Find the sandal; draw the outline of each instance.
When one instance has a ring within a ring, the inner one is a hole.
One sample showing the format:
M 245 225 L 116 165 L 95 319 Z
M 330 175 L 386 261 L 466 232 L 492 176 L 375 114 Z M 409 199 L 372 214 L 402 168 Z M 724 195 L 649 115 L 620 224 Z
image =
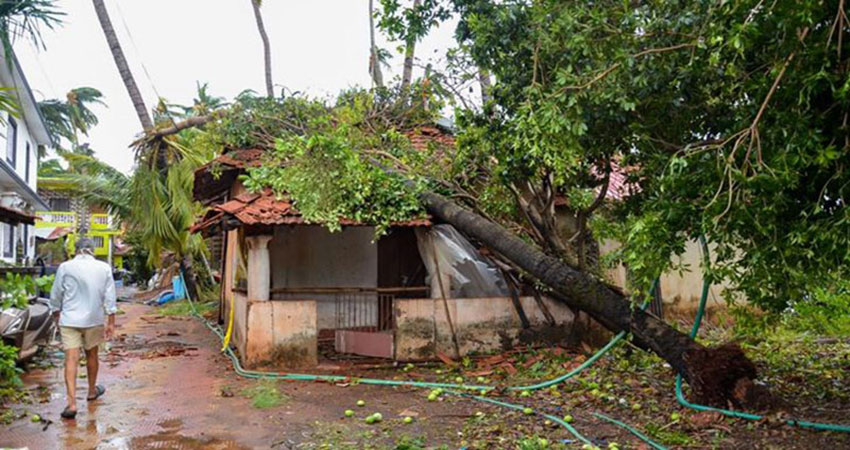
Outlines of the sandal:
M 67 419 L 74 419 L 77 413 L 77 411 L 75 410 L 71 410 L 70 407 L 66 407 L 60 415 L 62 418 Z
M 97 399 L 101 396 L 105 394 L 106 390 L 104 386 L 100 385 L 96 385 L 96 393 L 94 397 L 89 397 L 88 396 L 87 401 L 92 401 Z

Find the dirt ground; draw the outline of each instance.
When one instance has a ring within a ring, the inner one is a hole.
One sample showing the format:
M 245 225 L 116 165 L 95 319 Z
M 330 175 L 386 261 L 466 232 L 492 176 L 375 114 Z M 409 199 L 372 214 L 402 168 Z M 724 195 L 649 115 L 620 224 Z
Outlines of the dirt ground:
M 57 367 L 31 370 L 23 376 L 26 388 L 33 393 L 36 402 L 11 405 L 17 420 L 0 428 L 0 448 L 61 449 L 89 449 L 205 448 L 219 449 L 312 447 L 310 443 L 338 439 L 339 443 L 367 439 L 372 442 L 403 440 L 408 436 L 428 436 L 429 442 L 455 442 L 455 429 L 480 408 L 466 403 L 430 402 L 407 389 L 354 385 L 343 387 L 320 383 L 279 383 L 280 391 L 286 398 L 279 407 L 256 409 L 242 392 L 259 382 L 235 377 L 228 360 L 216 351 L 220 344 L 202 324 L 191 318 L 157 316 L 148 306 L 120 304 L 126 313 L 118 317 L 118 337 L 108 354 L 102 356 L 100 381 L 108 390 L 103 398 L 88 405 L 85 399 L 85 379 L 80 379 L 78 385 L 78 417 L 72 421 L 62 420 L 59 415 L 65 405 L 61 360 L 54 361 Z M 379 411 L 385 419 L 379 426 L 368 426 L 359 419 L 343 417 L 345 409 L 355 409 L 360 417 Z M 415 422 L 405 426 L 397 438 L 382 429 L 400 423 L 401 412 L 417 416 Z M 357 434 L 337 436 L 340 425 L 356 422 Z M 32 422 L 33 413 L 51 422 Z M 367 403 L 363 408 L 354 405 L 359 398 Z
M 257 381 L 236 377 L 228 360 L 218 352 L 219 342 L 199 321 L 186 317 L 165 317 L 149 306 L 121 303 L 118 334 L 108 353 L 101 355 L 101 383 L 108 387 L 105 397 L 89 404 L 85 400 L 85 379 L 80 379 L 77 393 L 79 413 L 75 421 L 64 421 L 58 417 L 65 404 L 60 357 L 54 349 L 23 376 L 29 399 L 1 411 L 10 423 L 0 426 L 0 447 L 39 449 L 258 448 L 418 449 L 423 448 L 518 448 L 524 450 L 556 448 L 581 448 L 581 443 L 561 427 L 534 415 L 444 394 L 429 402 L 427 390 L 357 384 L 335 385 L 324 383 Z M 597 411 L 628 423 L 670 448 L 850 448 L 850 435 L 793 429 L 776 423 L 781 416 L 759 422 L 735 420 L 680 408 L 672 395 L 672 379 L 658 359 L 621 348 L 569 382 L 551 389 L 507 395 L 500 399 L 559 416 L 574 415 L 573 425 L 602 449 L 617 442 L 617 448 L 650 448 L 630 433 L 593 415 Z M 512 384 L 552 378 L 577 365 L 584 356 L 556 347 L 464 360 L 452 368 L 442 364 L 356 372 L 365 377 L 455 382 L 459 376 L 466 382 Z M 804 417 L 832 422 L 850 420 L 847 395 L 850 352 L 842 346 L 840 352 L 814 361 L 830 361 L 804 370 L 824 377 L 809 377 L 804 385 L 793 377 L 804 361 L 764 362 L 773 390 L 811 406 L 798 409 Z M 384 415 L 381 423 L 367 424 L 363 419 L 376 411 Z M 268 406 L 256 403 L 269 399 L 260 394 L 271 389 L 277 397 Z M 349 371 L 325 366 L 322 373 L 341 373 Z M 354 410 L 355 417 L 344 417 L 346 409 Z M 363 407 L 356 406 L 357 399 L 366 401 Z M 401 421 L 409 415 L 413 423 Z

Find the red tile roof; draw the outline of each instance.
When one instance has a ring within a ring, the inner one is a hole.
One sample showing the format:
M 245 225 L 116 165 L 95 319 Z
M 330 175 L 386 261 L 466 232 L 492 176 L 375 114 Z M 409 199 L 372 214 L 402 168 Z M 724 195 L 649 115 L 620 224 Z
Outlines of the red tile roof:
M 611 172 L 606 193 L 604 198 L 609 201 L 620 201 L 641 191 L 639 184 L 628 179 L 629 169 L 621 167 L 618 163 L 612 161 L 611 166 Z M 558 195 L 555 200 L 555 205 L 560 206 L 568 205 L 568 201 L 564 195 Z M 594 170 L 595 175 L 602 179 L 605 175 L 600 171 Z M 595 194 L 598 194 L 600 187 L 594 189 Z
M 286 199 L 277 199 L 268 192 L 262 194 L 249 194 L 241 195 L 227 202 L 212 207 L 203 219 L 189 229 L 194 232 L 208 228 L 219 222 L 226 214 L 247 225 L 269 225 L 302 224 L 307 223 Z M 264 160 L 265 150 L 253 149 L 229 150 L 195 171 L 194 189 L 194 199 L 206 204 L 213 203 L 229 190 L 236 179 L 246 168 L 262 166 Z M 437 156 L 445 155 L 445 149 L 454 147 L 454 137 L 433 126 L 425 126 L 404 132 L 414 149 L 423 150 L 433 148 Z M 396 224 L 400 226 L 430 226 L 430 221 L 423 219 Z M 342 225 L 362 225 L 346 219 L 342 219 Z
M 51 231 L 51 233 L 44 239 L 51 241 L 58 239 L 65 236 L 73 231 L 73 227 L 57 227 Z
M 446 133 L 435 127 L 425 126 L 427 127 L 421 127 L 408 131 L 405 134 L 410 141 L 413 147 L 418 150 L 423 150 L 427 149 L 429 145 L 433 145 L 447 147 L 454 147 L 455 143 L 454 137 L 451 135 Z
M 266 153 L 263 149 L 239 149 L 226 152 L 216 158 L 210 163 L 207 164 L 207 166 L 219 164 L 235 168 L 258 167 L 261 165 L 263 155 Z
M 207 203 L 213 201 L 228 190 L 241 172 L 247 167 L 259 167 L 263 162 L 264 149 L 239 149 L 227 151 L 208 163 L 196 169 L 193 186 L 193 196 L 195 200 Z
M 305 225 L 309 224 L 292 205 L 289 199 L 276 197 L 269 189 L 261 193 L 252 194 L 248 193 L 237 196 L 229 201 L 211 208 L 202 220 L 198 222 L 190 228 L 190 232 L 195 233 L 214 226 L 227 216 L 234 218 L 244 225 L 261 225 L 265 226 L 286 225 Z M 412 227 L 425 226 L 431 226 L 431 221 L 425 218 L 392 223 L 396 226 L 408 226 Z M 365 225 L 349 219 L 341 218 L 339 224 L 347 226 L 360 226 Z

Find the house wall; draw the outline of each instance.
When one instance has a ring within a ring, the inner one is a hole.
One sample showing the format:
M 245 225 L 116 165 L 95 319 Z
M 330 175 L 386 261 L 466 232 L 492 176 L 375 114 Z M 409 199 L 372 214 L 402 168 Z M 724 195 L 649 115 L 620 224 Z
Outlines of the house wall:
M 490 352 L 511 348 L 520 343 L 531 342 L 530 339 L 543 337 L 558 341 L 565 339 L 569 333 L 575 316 L 565 305 L 547 298 L 542 299 L 556 321 L 556 327 L 548 327 L 544 315 L 533 297 L 521 297 L 520 301 L 534 333 L 523 333 L 522 324 L 510 298 L 504 297 L 486 298 L 447 299 L 448 307 L 457 336 L 461 355 Z M 396 324 L 395 337 L 395 359 L 403 361 L 433 359 L 437 351 L 454 356 L 454 349 L 442 299 L 395 299 L 394 312 Z
M 374 231 L 373 227 L 347 227 L 339 232 L 331 233 L 323 226 L 280 226 L 275 228 L 274 236 L 269 245 L 272 289 L 281 288 L 319 288 L 342 287 L 377 288 L 377 245 L 373 243 Z M 317 301 L 318 328 L 332 328 L 335 324 L 335 306 L 333 294 L 318 294 L 309 296 Z M 362 311 L 361 317 L 370 317 L 372 323 L 377 315 L 372 311 Z M 359 325 L 375 325 L 367 321 Z M 364 301 L 362 308 L 369 308 Z
M 14 163 L 8 161 L 10 148 L 8 140 L 10 127 L 9 116 L 6 112 L 3 116 L 4 123 L 0 123 L 0 155 L 15 171 L 20 178 L 30 187 L 34 190 L 36 189 L 37 153 L 36 143 L 32 137 L 26 121 L 20 118 L 14 118 L 17 127 L 16 156 Z M 11 228 L 4 224 L 0 229 L 0 260 L 10 264 L 16 262 L 19 256 L 21 260 L 34 260 L 35 249 L 34 226 L 21 224 Z M 11 255 L 7 255 L 4 250 L 9 239 L 14 239 L 15 244 Z M 23 255 L 18 255 L 17 246 L 20 241 L 24 252 Z M 27 164 L 27 153 L 29 153 L 29 164 Z
M 223 271 L 220 284 L 221 317 L 225 324 L 229 321 L 230 306 L 233 302 L 236 294 L 233 289 L 236 287 L 236 269 L 238 262 L 238 253 L 239 249 L 238 238 L 238 230 L 231 230 L 226 233 L 225 242 L 225 255 Z
M 28 186 L 35 191 L 37 183 L 36 177 L 37 167 L 37 148 L 26 121 L 20 118 L 13 118 L 17 126 L 17 153 L 14 168 L 19 177 L 26 181 Z M 10 125 L 8 113 L 3 115 L 4 123 L 0 125 L 0 154 L 8 163 L 9 153 L 9 149 L 8 140 Z M 29 166 L 27 166 L 27 145 L 29 145 Z
M 677 271 L 668 271 L 661 276 L 660 284 L 664 307 L 665 315 L 687 315 L 692 313 L 697 309 L 702 290 L 703 278 L 703 271 L 701 266 L 703 258 L 699 243 L 695 241 L 687 241 L 683 255 L 673 257 L 674 265 L 683 265 L 688 269 L 681 273 Z M 728 283 L 714 283 L 710 288 L 707 304 L 707 309 L 711 310 L 724 307 L 725 303 L 722 296 L 722 291 L 728 287 Z M 626 288 L 626 271 L 624 265 L 619 265 L 606 271 L 606 278 L 615 285 L 622 288 Z M 600 250 L 602 254 L 609 253 L 619 247 L 619 243 L 612 241 L 604 241 L 601 246 Z
M 232 339 L 239 351 L 243 365 L 247 368 L 266 366 L 289 368 L 312 366 L 317 365 L 317 337 L 316 304 L 315 300 L 292 300 L 284 302 L 250 300 L 244 293 L 236 292 L 234 296 L 234 318 Z

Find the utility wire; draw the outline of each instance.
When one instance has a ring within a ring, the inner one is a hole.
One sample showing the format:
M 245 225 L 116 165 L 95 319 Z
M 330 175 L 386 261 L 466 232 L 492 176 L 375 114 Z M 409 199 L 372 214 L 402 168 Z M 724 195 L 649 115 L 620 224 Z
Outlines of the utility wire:
M 163 98 L 157 88 L 149 71 L 148 70 L 141 52 L 138 47 L 128 26 L 120 6 L 120 2 L 115 2 L 119 18 L 133 48 L 137 55 L 137 56 L 146 78 L 157 97 L 157 103 L 159 103 Z M 172 124 L 176 124 L 167 107 L 164 110 L 165 115 L 171 120 Z

